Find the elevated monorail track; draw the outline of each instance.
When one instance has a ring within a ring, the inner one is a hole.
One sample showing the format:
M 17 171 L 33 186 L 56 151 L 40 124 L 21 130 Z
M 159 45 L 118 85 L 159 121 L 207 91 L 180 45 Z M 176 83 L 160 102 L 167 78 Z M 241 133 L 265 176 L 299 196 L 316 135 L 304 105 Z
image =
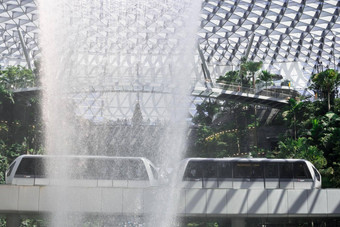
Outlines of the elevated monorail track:
M 206 188 L 198 189 L 178 189 L 179 196 L 178 217 L 223 217 L 227 218 L 254 217 L 266 217 L 270 218 L 281 217 L 301 217 L 305 218 L 318 217 L 340 217 L 340 189 L 212 189 Z M 68 206 L 63 205 L 67 211 L 78 213 L 80 212 L 97 214 L 99 213 L 113 215 L 136 215 L 143 216 L 151 214 L 152 208 L 155 201 L 155 193 L 159 190 L 163 190 L 162 193 L 167 193 L 170 188 L 154 187 L 145 188 L 103 187 L 69 187 L 65 190 L 61 190 L 56 186 L 28 186 L 0 185 L 0 214 L 5 215 L 15 214 L 20 215 L 30 214 L 35 215 L 41 215 L 53 212 L 59 203 L 64 203 L 68 200 Z M 59 193 L 62 191 L 66 191 L 67 193 Z

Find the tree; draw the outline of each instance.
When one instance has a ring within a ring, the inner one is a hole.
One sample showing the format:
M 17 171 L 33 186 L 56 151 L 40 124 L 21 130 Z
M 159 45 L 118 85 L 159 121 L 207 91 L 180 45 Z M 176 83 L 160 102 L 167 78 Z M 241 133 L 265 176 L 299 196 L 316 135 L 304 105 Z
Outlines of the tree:
M 297 137 L 297 131 L 296 127 L 297 123 L 297 113 L 300 109 L 303 104 L 302 102 L 298 102 L 298 101 L 292 98 L 288 100 L 289 104 L 288 111 L 287 109 L 284 113 L 283 111 L 283 116 L 285 120 L 291 122 L 291 118 L 293 121 L 292 123 L 293 125 L 294 139 L 298 138 Z
M 272 81 L 273 74 L 272 74 L 266 70 L 263 70 L 259 76 L 259 78 L 260 80 L 265 82 L 266 88 L 267 90 L 267 83 Z
M 210 125 L 212 122 L 215 115 L 216 114 L 220 111 L 221 105 L 216 101 L 214 101 L 208 100 L 196 106 L 197 113 L 195 117 L 193 118 L 193 122 L 197 124 L 206 125 Z
M 10 66 L 0 71 L 0 83 L 4 85 L 8 88 L 12 89 L 30 86 L 34 86 L 36 78 L 32 71 L 21 66 Z
M 215 81 L 220 82 L 231 83 L 236 82 L 236 83 L 240 81 L 239 75 L 239 71 L 229 71 L 223 76 L 221 76 Z
M 255 90 L 255 73 L 260 70 L 263 64 L 263 62 L 256 62 L 248 61 L 244 63 L 244 66 L 245 70 L 251 74 L 253 82 L 253 87 Z
M 309 87 L 316 92 L 322 92 L 323 94 L 327 94 L 328 106 L 328 111 L 330 111 L 331 107 L 330 101 L 331 99 L 331 93 L 336 90 L 340 80 L 339 73 L 333 69 L 328 69 L 324 71 L 313 75 L 312 78 L 312 85 Z
M 253 88 L 255 93 L 255 73 L 261 68 L 263 64 L 262 62 L 258 62 L 246 61 L 241 65 L 241 69 L 247 71 L 245 72 L 250 72 L 250 73 L 252 77 L 253 83 Z M 254 133 L 255 141 L 255 146 L 257 146 L 257 139 L 258 141 L 257 134 L 257 120 L 256 118 L 257 114 L 256 105 L 254 105 L 255 127 Z
M 310 145 L 307 138 L 301 137 L 295 140 L 290 138 L 286 138 L 285 140 L 281 141 L 278 143 L 278 147 L 280 152 L 277 154 L 276 158 L 286 158 L 301 159 L 305 159 L 310 161 L 314 164 L 316 168 L 320 169 L 324 168 L 327 164 L 327 161 L 323 154 L 323 151 L 319 149 L 315 146 Z

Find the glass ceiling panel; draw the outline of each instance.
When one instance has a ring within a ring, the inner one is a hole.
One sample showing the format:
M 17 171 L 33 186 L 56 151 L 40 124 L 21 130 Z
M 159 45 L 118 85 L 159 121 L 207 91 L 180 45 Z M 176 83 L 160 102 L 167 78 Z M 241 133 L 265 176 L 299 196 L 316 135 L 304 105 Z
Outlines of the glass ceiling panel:
M 320 68 L 335 67 L 340 67 L 340 39 L 340 20 L 339 16 L 340 1 L 334 0 L 325 1 L 311 0 L 307 1 L 295 0 L 286 1 L 278 0 L 269 1 L 265 0 L 250 1 L 246 0 L 231 1 L 217 0 L 203 0 L 202 4 L 201 17 L 202 22 L 197 36 L 199 44 L 205 59 L 211 67 L 218 65 L 228 65 L 232 62 L 237 69 L 240 59 L 244 55 L 250 41 L 250 37 L 256 35 L 251 46 L 248 60 L 259 61 L 264 61 L 264 68 L 276 74 L 282 73 L 279 68 L 273 65 L 292 61 L 302 63 L 303 77 L 308 77 Z M 8 0 L 0 2 L 0 66 L 33 64 L 40 57 L 38 34 L 38 10 L 34 0 Z M 164 22 L 165 30 L 159 34 L 155 27 L 150 26 L 149 30 L 155 34 L 149 42 L 153 45 L 162 45 L 162 40 L 167 36 L 166 31 L 172 33 L 174 28 L 168 28 Z M 104 33 L 101 41 L 100 35 L 94 36 L 92 44 L 94 50 L 103 48 L 105 37 Z M 25 58 L 22 45 L 26 46 L 30 59 Z M 121 21 L 122 28 L 129 27 L 129 21 Z M 133 34 L 134 30 L 124 29 L 127 37 L 129 31 Z M 139 39 L 144 39 L 143 34 L 138 39 L 130 41 L 137 43 Z M 115 51 L 113 47 L 107 47 L 108 51 Z M 23 44 L 20 40 L 19 32 L 23 37 Z M 111 34 L 111 39 L 117 38 L 115 34 Z M 97 32 L 99 28 L 93 28 L 93 32 Z M 153 12 L 150 8 L 150 17 Z

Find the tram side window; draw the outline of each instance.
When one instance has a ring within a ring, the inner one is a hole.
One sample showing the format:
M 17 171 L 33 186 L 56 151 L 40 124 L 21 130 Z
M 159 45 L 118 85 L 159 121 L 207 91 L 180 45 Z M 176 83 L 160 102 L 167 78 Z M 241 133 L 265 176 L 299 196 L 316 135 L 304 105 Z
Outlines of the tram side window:
M 265 167 L 265 178 L 279 178 L 279 170 L 278 172 L 279 168 L 277 167 L 279 167 L 278 163 L 267 163 L 267 165 Z
M 189 161 L 187 165 L 187 167 L 184 176 L 184 180 L 194 180 L 201 179 L 202 177 L 202 169 L 201 162 Z
M 101 179 L 99 172 L 101 172 L 103 167 L 102 166 L 103 162 L 101 162 L 101 159 L 100 159 L 91 158 L 87 159 L 85 167 L 83 171 L 83 178 L 90 179 Z
M 72 170 L 70 173 L 70 178 L 75 179 L 83 179 L 85 178 L 85 174 L 87 165 L 87 159 L 79 158 L 73 158 L 64 163 L 67 165 L 71 165 Z
M 263 164 L 261 163 L 252 163 L 252 173 L 251 177 L 254 178 L 263 178 Z
M 218 166 L 219 166 L 219 177 L 222 178 L 232 178 L 232 163 L 228 162 L 220 162 Z
M 202 163 L 203 169 L 203 177 L 206 178 L 217 178 L 217 162 L 214 162 L 210 161 L 208 162 L 204 162 Z
M 16 177 L 20 177 L 24 176 L 25 177 L 34 176 L 34 159 L 32 158 L 22 158 L 22 159 L 19 165 L 15 175 Z
M 311 175 L 305 162 L 296 162 L 292 165 L 294 165 L 294 178 L 303 179 L 311 179 Z
M 46 159 L 45 159 L 41 157 L 36 157 L 34 163 L 35 161 L 35 177 L 40 178 L 46 177 L 46 173 L 45 168 Z
M 103 159 L 99 158 L 101 159 L 95 159 L 94 162 L 93 175 L 95 179 L 107 180 L 111 180 L 114 179 L 115 175 L 117 175 L 116 172 L 115 170 L 114 172 L 115 166 L 112 160 L 108 159 Z
M 234 163 L 234 178 L 250 178 L 252 174 L 252 170 L 251 163 L 244 163 L 240 162 L 238 163 Z
M 288 179 L 293 178 L 293 167 L 292 163 L 280 163 L 279 166 L 280 178 L 284 178 Z

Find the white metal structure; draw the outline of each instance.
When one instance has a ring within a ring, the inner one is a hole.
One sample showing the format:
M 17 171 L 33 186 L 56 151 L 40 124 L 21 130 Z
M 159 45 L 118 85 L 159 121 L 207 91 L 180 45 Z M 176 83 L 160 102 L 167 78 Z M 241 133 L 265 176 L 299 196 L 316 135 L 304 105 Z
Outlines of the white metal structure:
M 22 155 L 15 159 L 6 172 L 6 184 L 17 185 L 56 185 L 65 184 L 69 186 L 98 187 L 146 187 L 157 186 L 158 176 L 155 166 L 147 158 L 131 157 L 88 156 L 55 156 L 33 155 Z M 50 170 L 49 174 L 46 173 Z
M 308 83 L 310 75 L 323 68 L 339 66 L 340 48 L 339 42 L 340 26 L 339 20 L 340 2 L 335 0 L 324 1 L 312 0 L 307 1 L 293 0 L 288 1 L 276 0 L 254 0 L 250 1 L 240 0 L 231 1 L 213 0 L 202 1 L 200 25 L 197 35 L 199 47 L 206 61 L 213 80 L 230 70 L 237 70 L 241 59 L 249 48 L 248 59 L 252 61 L 264 61 L 264 68 L 273 73 L 277 73 L 292 81 L 292 86 L 304 89 Z M 95 14 L 101 15 L 99 27 L 91 21 L 96 18 L 89 18 L 89 31 L 87 57 L 78 59 L 74 64 L 82 64 L 94 67 L 82 67 L 88 71 L 80 79 L 69 81 L 75 84 L 87 83 L 82 94 L 78 94 L 72 97 L 80 102 L 79 114 L 96 120 L 118 118 L 122 119 L 131 118 L 135 102 L 138 98 L 142 107 L 143 115 L 147 119 L 156 118 L 162 114 L 158 104 L 168 98 L 161 94 L 171 90 L 167 79 L 158 79 L 166 72 L 158 70 L 155 66 L 164 64 L 166 57 L 154 55 L 150 57 L 149 53 L 163 48 L 176 49 L 175 43 L 170 43 L 169 47 L 164 47 L 164 38 L 172 35 L 175 30 L 172 25 L 177 18 L 169 16 L 168 12 L 177 10 L 174 6 L 172 10 L 166 10 L 158 15 L 154 13 L 153 6 L 144 10 L 145 20 L 139 23 L 147 25 L 141 30 L 133 15 L 127 21 L 113 18 L 117 22 L 116 26 L 111 26 L 112 16 L 119 15 L 112 13 L 109 9 L 116 9 L 115 4 L 107 8 L 104 4 Z M 0 2 L 0 65 L 27 65 L 27 59 L 33 63 L 40 55 L 38 40 L 39 25 L 38 21 L 39 13 L 36 0 L 5 0 Z M 126 40 L 126 47 L 133 51 L 133 47 L 137 48 L 139 43 L 147 43 L 143 47 L 146 53 L 138 61 L 122 60 L 124 64 L 114 59 L 107 60 L 101 56 L 97 57 L 98 52 L 102 51 L 103 55 L 117 52 L 118 40 Z M 92 75 L 104 72 L 105 86 L 94 86 Z M 196 72 L 194 83 L 198 81 L 204 84 L 204 78 L 200 68 Z M 135 4 L 127 4 L 126 8 L 132 12 L 137 12 Z M 196 57 L 196 62 L 198 66 L 202 63 Z M 113 92 L 120 95 L 111 96 L 107 95 Z M 252 47 L 249 46 L 251 37 L 253 37 Z M 25 57 L 24 46 L 26 46 L 26 54 L 29 58 Z M 92 15 L 93 8 L 89 7 L 91 11 L 88 15 Z M 127 74 L 134 76 L 128 77 L 121 76 Z M 136 27 L 138 31 L 131 32 Z M 119 65 L 119 72 L 115 69 Z M 154 107 L 157 102 L 159 107 Z M 77 13 L 73 16 L 77 19 Z
M 320 174 L 312 164 L 308 161 L 300 159 L 262 159 L 254 158 L 250 159 L 244 158 L 189 158 L 182 161 L 179 170 L 177 179 L 181 187 L 186 188 L 205 188 L 248 189 L 308 189 L 321 188 L 321 178 Z

